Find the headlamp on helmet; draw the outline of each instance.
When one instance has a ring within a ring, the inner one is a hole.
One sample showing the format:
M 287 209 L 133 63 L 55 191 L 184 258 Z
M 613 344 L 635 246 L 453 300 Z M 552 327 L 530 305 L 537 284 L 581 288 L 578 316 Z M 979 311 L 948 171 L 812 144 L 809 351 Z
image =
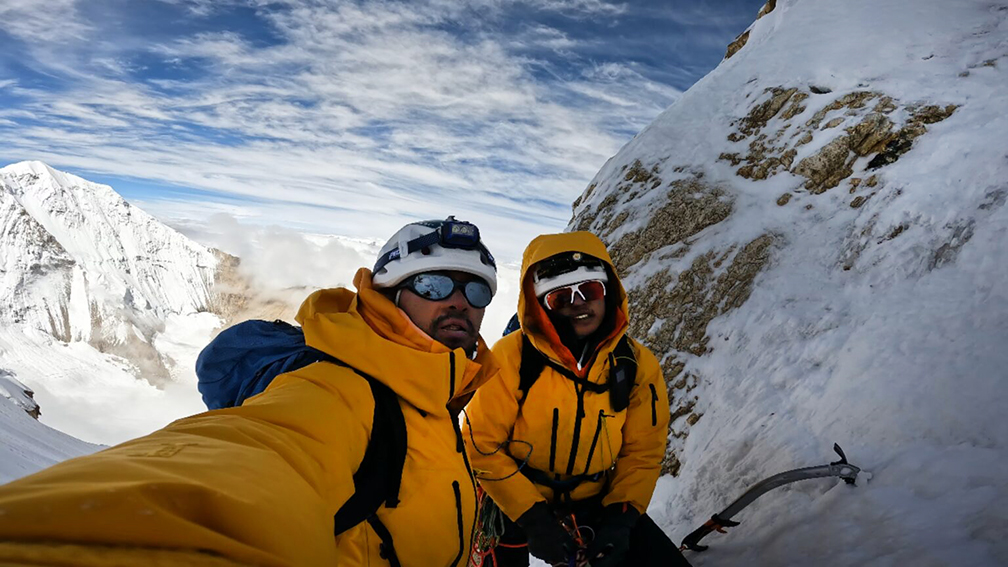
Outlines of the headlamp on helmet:
M 541 297 L 553 290 L 581 282 L 592 280 L 607 282 L 608 277 L 604 262 L 596 257 L 579 252 L 569 252 L 555 255 L 539 262 L 532 268 L 534 292 L 537 297 Z
M 444 271 L 461 271 L 481 277 L 490 285 L 492 293 L 496 293 L 496 263 L 490 251 L 482 244 L 478 227 L 472 223 L 456 220 L 453 215 L 444 220 L 435 220 L 412 223 L 399 230 L 382 248 L 373 270 L 373 283 L 377 288 L 394 287 L 409 277 L 423 272 Z

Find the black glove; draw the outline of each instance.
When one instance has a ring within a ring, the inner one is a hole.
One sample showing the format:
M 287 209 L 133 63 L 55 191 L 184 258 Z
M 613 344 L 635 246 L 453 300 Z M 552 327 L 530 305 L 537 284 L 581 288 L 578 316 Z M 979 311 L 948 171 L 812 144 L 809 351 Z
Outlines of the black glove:
M 542 501 L 535 504 L 517 519 L 516 523 L 522 528 L 526 535 L 529 552 L 534 556 L 550 564 L 564 563 L 577 551 L 577 545 L 572 536 L 562 525 L 552 512 L 548 504 Z
M 639 519 L 640 514 L 635 507 L 628 503 L 616 503 L 608 506 L 604 509 L 602 519 L 596 537 L 588 547 L 586 555 L 591 567 L 616 567 L 620 565 L 629 549 L 630 534 Z

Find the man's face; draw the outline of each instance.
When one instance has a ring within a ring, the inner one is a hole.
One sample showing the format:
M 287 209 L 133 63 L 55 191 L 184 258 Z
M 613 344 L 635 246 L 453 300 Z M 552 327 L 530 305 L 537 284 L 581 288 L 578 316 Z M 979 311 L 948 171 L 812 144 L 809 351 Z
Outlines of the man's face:
M 605 299 L 601 298 L 587 301 L 575 292 L 573 302 L 555 310 L 556 314 L 564 318 L 579 340 L 583 340 L 600 328 L 605 316 Z
M 474 308 L 465 297 L 462 286 L 458 286 L 449 298 L 435 301 L 422 298 L 408 288 L 404 288 L 399 295 L 398 305 L 418 327 L 435 340 L 452 349 L 462 348 L 470 355 L 475 352 L 478 334 L 486 308 Z M 480 278 L 468 273 L 453 271 L 438 272 L 448 275 L 459 282 L 466 282 Z

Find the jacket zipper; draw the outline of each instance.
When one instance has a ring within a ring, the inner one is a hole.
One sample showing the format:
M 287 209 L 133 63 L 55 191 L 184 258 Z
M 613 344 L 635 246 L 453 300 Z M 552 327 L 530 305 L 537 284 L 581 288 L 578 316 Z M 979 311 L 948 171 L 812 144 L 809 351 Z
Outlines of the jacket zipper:
M 597 427 L 589 450 L 583 474 L 587 475 L 592 461 L 593 455 L 597 445 L 601 432 L 604 415 L 604 410 L 599 409 Z
M 478 498 L 475 496 L 477 491 L 475 478 L 464 445 L 464 439 L 461 430 L 459 420 L 452 416 L 447 403 L 446 409 L 452 422 L 456 437 L 456 448 L 457 452 L 461 453 L 472 488 L 474 505 L 473 518 L 478 518 Z M 463 539 L 463 520 L 461 508 L 461 499 L 460 486 L 457 480 L 452 483 L 456 492 L 458 516 L 460 545 L 460 558 L 465 546 Z M 451 383 L 452 397 L 454 392 L 455 356 L 453 351 L 449 353 L 450 361 L 450 369 L 452 374 Z M 471 527 L 470 543 L 475 534 L 476 523 L 474 521 Z M 455 559 L 457 564 L 459 559 Z M 449 405 L 451 400 L 449 396 Z
M 459 550 L 457 555 L 452 563 L 453 567 L 457 567 L 462 557 L 465 548 L 464 533 L 464 524 L 462 508 L 460 485 L 457 480 L 452 483 L 456 504 L 459 545 Z
M 584 407 L 584 403 L 585 387 L 579 388 L 576 382 L 574 387 L 578 397 L 577 412 L 575 418 L 574 430 L 570 454 L 566 470 L 566 475 L 573 475 L 574 469 L 580 437 L 582 420 L 585 416 Z
M 651 405 L 652 413 L 652 425 L 653 427 L 657 425 L 657 412 L 656 405 L 659 398 L 658 397 L 655 385 L 653 384 L 649 384 L 652 396 L 652 401 Z
M 556 449 L 558 432 L 559 418 L 559 408 L 554 408 L 553 412 L 553 416 L 550 451 L 549 466 L 550 472 L 555 472 Z

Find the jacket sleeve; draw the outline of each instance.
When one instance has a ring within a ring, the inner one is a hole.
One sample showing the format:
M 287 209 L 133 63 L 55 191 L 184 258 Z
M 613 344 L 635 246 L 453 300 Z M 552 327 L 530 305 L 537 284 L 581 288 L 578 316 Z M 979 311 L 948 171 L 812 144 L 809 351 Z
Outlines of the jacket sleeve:
M 17 542 L 38 549 L 39 543 L 62 544 L 41 547 L 57 550 L 85 546 L 109 546 L 112 554 L 121 549 L 123 561 L 139 548 L 202 551 L 243 563 L 265 565 L 309 565 L 336 564 L 332 516 L 354 491 L 352 476 L 366 449 L 374 403 L 367 382 L 355 374 L 324 362 L 276 378 L 269 388 L 240 407 L 212 411 L 180 420 L 154 433 L 89 456 L 67 461 L 0 487 L 0 542 L 0 560 L 18 555 Z
M 646 511 L 661 470 L 661 464 L 665 454 L 668 438 L 669 408 L 667 389 L 659 363 L 653 354 L 645 347 L 634 341 L 638 357 L 638 373 L 623 427 L 623 440 L 609 491 L 603 499 L 603 505 L 624 502 L 629 502 L 642 513 Z
M 515 333 L 499 341 L 492 350 L 501 367 L 497 375 L 478 389 L 467 409 L 464 435 L 470 460 L 481 486 L 508 517 L 515 520 L 537 502 L 546 501 L 534 484 L 518 471 L 519 460 L 526 456 L 529 447 L 520 443 L 509 443 L 519 409 L 518 399 L 520 395 L 518 369 L 520 361 L 520 341 L 513 340 L 521 334 Z

